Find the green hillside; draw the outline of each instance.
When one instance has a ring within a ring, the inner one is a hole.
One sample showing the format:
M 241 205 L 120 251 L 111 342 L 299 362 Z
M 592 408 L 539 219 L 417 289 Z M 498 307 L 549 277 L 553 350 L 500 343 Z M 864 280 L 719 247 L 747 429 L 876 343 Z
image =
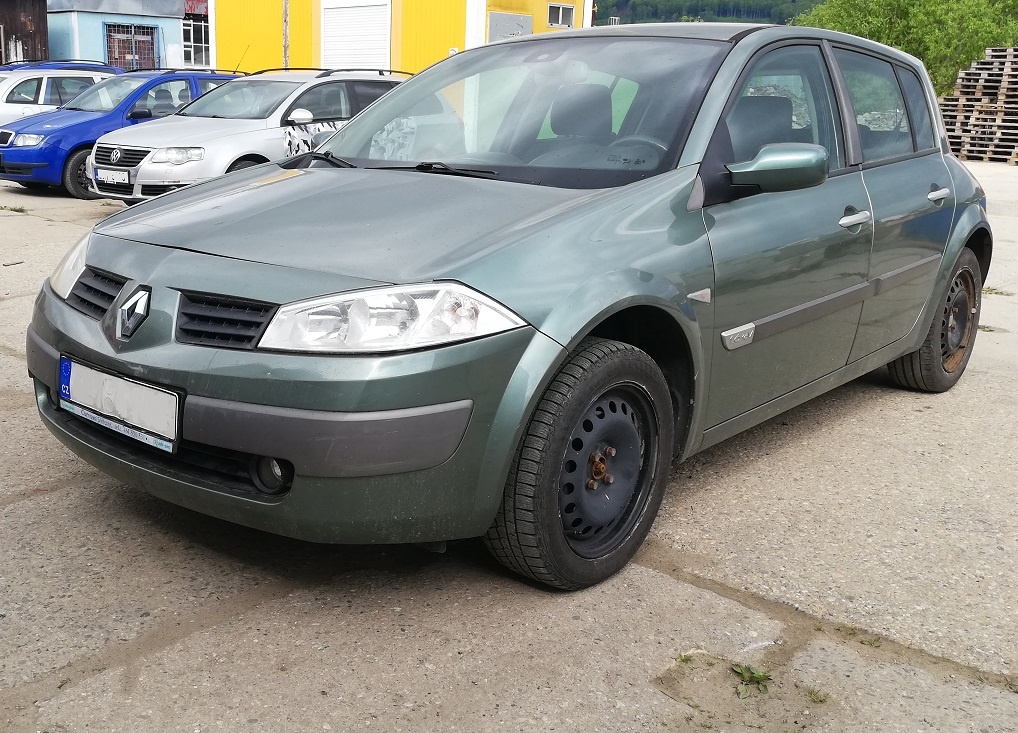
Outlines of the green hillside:
M 733 0 L 729 2 L 690 2 L 682 0 L 597 0 L 597 25 L 607 24 L 609 16 L 618 16 L 623 23 L 648 22 L 669 22 L 687 20 L 769 23 L 784 24 L 795 16 L 820 4 L 821 0 Z

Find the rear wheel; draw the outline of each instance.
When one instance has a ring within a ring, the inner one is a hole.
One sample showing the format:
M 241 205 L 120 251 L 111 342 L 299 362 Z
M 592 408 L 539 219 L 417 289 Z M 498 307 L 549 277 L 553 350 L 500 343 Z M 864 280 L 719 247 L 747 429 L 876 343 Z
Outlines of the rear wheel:
M 551 586 L 564 589 L 579 589 L 602 581 L 621 569 L 634 555 L 648 533 L 661 503 L 670 465 L 675 430 L 669 388 L 657 364 L 645 353 L 623 342 L 588 338 L 578 347 L 548 387 L 529 422 L 511 466 L 501 507 L 484 540 L 491 553 L 510 569 Z
M 978 261 L 972 250 L 964 247 L 955 265 L 947 291 L 940 303 L 926 339 L 919 349 L 888 364 L 889 374 L 900 386 L 926 392 L 943 392 L 951 388 L 961 377 L 969 360 L 977 333 L 981 304 L 982 280 Z
M 90 190 L 86 167 L 86 162 L 90 153 L 90 149 L 82 149 L 71 154 L 68 158 L 64 168 L 62 183 L 66 191 L 75 198 L 89 200 L 100 198 L 102 197 Z

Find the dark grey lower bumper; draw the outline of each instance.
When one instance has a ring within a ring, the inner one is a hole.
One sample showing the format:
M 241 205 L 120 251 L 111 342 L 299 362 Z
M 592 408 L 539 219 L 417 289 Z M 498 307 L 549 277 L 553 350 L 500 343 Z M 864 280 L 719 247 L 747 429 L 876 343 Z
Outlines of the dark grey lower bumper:
M 250 454 L 271 456 L 291 461 L 298 475 L 312 477 L 346 477 L 387 475 L 436 467 L 452 457 L 464 436 L 473 407 L 471 400 L 405 409 L 368 412 L 334 412 L 264 406 L 187 394 L 183 402 L 182 440 Z M 30 374 L 55 391 L 59 383 L 59 353 L 41 339 L 30 327 L 27 336 L 27 361 Z

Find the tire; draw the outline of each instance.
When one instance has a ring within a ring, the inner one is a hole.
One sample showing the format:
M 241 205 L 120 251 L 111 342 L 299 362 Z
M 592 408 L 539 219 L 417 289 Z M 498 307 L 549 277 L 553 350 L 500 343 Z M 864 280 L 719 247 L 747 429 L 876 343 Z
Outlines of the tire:
M 959 381 L 971 355 L 977 333 L 981 306 L 982 280 L 978 261 L 973 251 L 965 247 L 959 256 L 951 275 L 947 291 L 940 303 L 924 343 L 917 351 L 907 354 L 888 364 L 889 375 L 900 386 L 914 390 L 937 393 L 947 391 Z
M 584 588 L 607 579 L 626 565 L 646 538 L 660 506 L 670 468 L 675 428 L 669 387 L 656 363 L 644 352 L 625 343 L 597 338 L 583 340 L 549 384 L 527 425 L 511 465 L 501 506 L 483 542 L 496 559 L 513 571 L 553 587 L 568 590 Z
M 62 180 L 63 188 L 72 196 L 79 199 L 90 200 L 101 198 L 102 197 L 88 188 L 88 180 L 85 168 L 85 163 L 90 153 L 90 149 L 82 149 L 71 154 L 65 164 Z
M 232 173 L 232 172 L 259 165 L 260 163 L 255 161 L 242 159 L 234 162 L 227 169 L 226 173 Z

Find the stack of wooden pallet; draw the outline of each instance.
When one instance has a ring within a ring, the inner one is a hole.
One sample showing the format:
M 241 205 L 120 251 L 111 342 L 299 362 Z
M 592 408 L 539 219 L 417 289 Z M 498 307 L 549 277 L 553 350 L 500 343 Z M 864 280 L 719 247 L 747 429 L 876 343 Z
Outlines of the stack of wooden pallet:
M 970 68 L 959 73 L 953 96 L 942 98 L 941 108 L 952 150 L 963 160 L 980 160 L 999 161 L 1018 165 L 1018 48 L 992 48 L 986 50 L 986 57 L 973 63 Z

